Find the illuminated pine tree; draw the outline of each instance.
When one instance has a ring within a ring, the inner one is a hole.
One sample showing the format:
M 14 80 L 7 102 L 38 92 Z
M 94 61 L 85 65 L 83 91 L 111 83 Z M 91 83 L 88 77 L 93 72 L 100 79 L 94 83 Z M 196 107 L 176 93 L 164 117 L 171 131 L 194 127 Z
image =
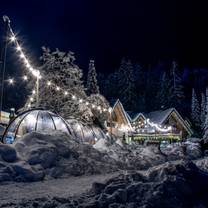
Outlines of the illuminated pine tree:
M 204 133 L 203 137 L 204 139 L 208 139 L 208 88 L 206 88 L 206 113 L 205 118 L 204 129 Z

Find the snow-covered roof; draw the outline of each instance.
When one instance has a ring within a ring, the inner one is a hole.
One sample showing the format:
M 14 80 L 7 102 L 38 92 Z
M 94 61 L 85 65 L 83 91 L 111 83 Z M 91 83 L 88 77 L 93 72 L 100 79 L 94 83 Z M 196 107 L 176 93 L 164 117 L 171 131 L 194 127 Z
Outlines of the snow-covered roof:
M 125 111 L 123 106 L 119 99 L 117 99 L 117 100 L 113 107 L 113 112 L 117 105 L 119 105 L 121 107 L 122 113 L 126 121 L 130 127 L 132 127 L 131 124 L 131 118 L 127 112 Z
M 162 125 L 164 121 L 165 121 L 172 111 L 177 111 L 173 108 L 168 108 L 170 109 L 155 111 L 151 112 L 147 114 L 145 114 L 145 117 L 150 119 L 151 121 L 160 125 Z
M 143 117 L 145 120 L 146 118 L 143 113 L 137 113 L 136 115 L 132 120 L 134 123 L 139 117 Z

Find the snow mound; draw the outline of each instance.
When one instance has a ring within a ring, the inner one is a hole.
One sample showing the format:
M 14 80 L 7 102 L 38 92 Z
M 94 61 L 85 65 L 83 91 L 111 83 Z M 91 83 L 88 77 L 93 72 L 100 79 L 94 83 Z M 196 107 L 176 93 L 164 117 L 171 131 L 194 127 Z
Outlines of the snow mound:
M 69 136 L 60 132 L 53 132 L 45 134 L 34 132 L 27 134 L 22 138 L 17 140 L 13 145 L 0 144 L 0 181 L 8 181 L 12 180 L 17 181 L 36 181 L 51 178 L 65 177 L 70 175 L 77 176 L 83 175 L 107 173 L 115 171 L 119 169 L 119 163 L 115 161 L 106 154 L 95 149 L 89 145 L 80 143 Z

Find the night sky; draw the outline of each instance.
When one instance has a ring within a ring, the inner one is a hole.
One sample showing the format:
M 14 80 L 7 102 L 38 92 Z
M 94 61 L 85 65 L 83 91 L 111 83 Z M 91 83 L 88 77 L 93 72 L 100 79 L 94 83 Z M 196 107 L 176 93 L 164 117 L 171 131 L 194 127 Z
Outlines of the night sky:
M 118 67 L 122 57 L 126 57 L 142 64 L 151 64 L 166 60 L 176 59 L 182 65 L 192 67 L 208 67 L 208 32 L 206 32 L 208 27 L 208 14 L 206 5 L 201 3 L 194 4 L 189 1 L 161 1 L 152 0 L 122 1 L 113 1 L 61 0 L 57 1 L 45 0 L 38 0 L 32 1 L 25 0 L 21 1 L 1 1 L 1 16 L 5 14 L 10 17 L 14 31 L 18 33 L 18 37 L 23 41 L 25 47 L 32 57 L 37 61 L 41 53 L 40 49 L 42 45 L 48 46 L 53 49 L 58 48 L 75 52 L 77 63 L 82 69 L 87 70 L 89 59 L 95 59 L 97 71 L 105 72 L 109 72 Z M 3 21 L 1 21 L 1 29 L 2 29 Z

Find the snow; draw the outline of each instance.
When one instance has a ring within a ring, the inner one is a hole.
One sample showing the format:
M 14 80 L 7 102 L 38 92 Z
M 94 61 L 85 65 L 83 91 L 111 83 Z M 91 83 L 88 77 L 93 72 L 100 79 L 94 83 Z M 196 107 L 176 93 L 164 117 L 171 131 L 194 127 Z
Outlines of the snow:
M 208 189 L 208 168 L 207 157 L 203 158 L 197 153 L 202 150 L 200 144 L 201 140 L 196 138 L 191 138 L 186 142 L 180 145 L 171 144 L 161 151 L 157 146 L 142 146 L 133 142 L 129 145 L 123 144 L 120 140 L 114 141 L 100 138 L 94 146 L 81 143 L 68 135 L 61 132 L 54 131 L 54 132 L 43 133 L 33 132 L 16 141 L 11 145 L 0 144 L 0 177 L 1 189 L 0 206 L 9 207 L 75 207 L 116 207 L 123 205 L 126 207 L 147 207 L 152 204 L 156 207 L 176 207 L 191 207 L 200 201 L 204 205 L 208 205 L 208 202 L 198 193 L 207 193 Z

